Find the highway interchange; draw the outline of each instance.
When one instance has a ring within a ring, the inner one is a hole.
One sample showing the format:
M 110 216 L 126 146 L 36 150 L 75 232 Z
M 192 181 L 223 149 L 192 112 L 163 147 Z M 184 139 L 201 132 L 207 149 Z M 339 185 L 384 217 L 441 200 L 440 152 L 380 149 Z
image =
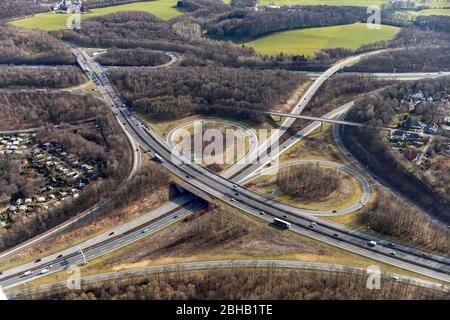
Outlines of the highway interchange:
M 158 155 L 163 159 L 161 164 L 183 181 L 188 190 L 198 190 L 200 194 L 207 194 L 210 198 L 219 200 L 229 206 L 234 207 L 269 223 L 276 217 L 289 221 L 292 225 L 292 231 L 352 252 L 389 264 L 440 280 L 450 282 L 450 259 L 432 254 L 426 257 L 420 256 L 416 249 L 397 244 L 392 244 L 382 239 L 376 239 L 332 223 L 314 219 L 308 212 L 303 212 L 280 204 L 262 197 L 249 191 L 240 185 L 258 172 L 272 160 L 273 155 L 259 159 L 249 166 L 240 165 L 232 166 L 219 175 L 180 157 L 175 157 L 170 147 L 150 128 L 146 126 L 127 109 L 122 100 L 113 88 L 107 77 L 102 75 L 103 69 L 81 49 L 72 47 L 80 65 L 98 83 L 98 88 L 107 104 L 112 107 L 119 122 L 128 136 L 136 153 L 134 167 L 138 167 L 140 156 L 138 147 L 152 156 Z M 89 260 L 107 253 L 150 234 L 170 224 L 180 220 L 192 212 L 202 209 L 206 206 L 205 202 L 192 196 L 187 196 L 192 198 L 183 203 L 171 202 L 171 209 L 160 207 L 158 220 L 150 219 L 141 224 L 120 226 L 121 230 L 106 233 L 94 241 L 82 245 L 85 257 Z M 70 265 L 80 264 L 85 261 L 78 248 L 69 248 L 63 253 L 57 253 L 41 259 L 39 263 L 30 263 L 4 271 L 0 278 L 0 285 L 5 288 L 9 288 L 44 275 L 40 274 L 43 269 L 49 269 L 49 274 L 63 269 Z M 361 55 L 343 61 L 321 74 L 293 110 L 292 114 L 300 114 L 324 81 L 342 68 L 359 60 Z M 320 122 L 315 121 L 300 131 L 281 145 L 277 156 L 284 152 L 305 136 L 320 126 Z M 343 114 L 351 107 L 351 103 L 334 110 L 322 117 L 330 119 Z M 292 124 L 295 119 L 287 118 L 278 133 L 278 139 Z M 374 249 L 367 246 L 369 240 L 375 240 L 379 243 Z M 269 147 L 268 142 L 258 146 L 259 152 Z M 33 270 L 33 274 L 27 277 L 23 277 L 23 271 Z M 246 157 L 255 159 L 257 152 L 249 152 Z M 311 229 L 311 221 L 315 221 L 317 225 Z M 378 50 L 365 55 L 378 54 Z M 394 249 L 397 255 L 391 254 Z M 47 268 L 51 264 L 52 268 Z

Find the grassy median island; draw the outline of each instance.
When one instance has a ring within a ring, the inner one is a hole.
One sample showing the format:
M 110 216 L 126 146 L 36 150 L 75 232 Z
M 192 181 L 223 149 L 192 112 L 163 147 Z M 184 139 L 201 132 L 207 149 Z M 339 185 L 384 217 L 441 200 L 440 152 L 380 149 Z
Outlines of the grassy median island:
M 123 5 L 113 6 L 89 10 L 89 12 L 81 15 L 82 19 L 86 19 L 122 11 L 140 11 L 150 13 L 164 20 L 168 20 L 183 13 L 176 7 L 177 0 L 157 0 L 155 1 L 131 3 Z M 41 14 L 31 17 L 12 21 L 10 22 L 13 26 L 34 29 L 39 29 L 47 31 L 54 30 L 65 29 L 67 20 L 70 15 L 66 14 L 47 13 L 45 14 Z
M 326 48 L 346 48 L 355 50 L 363 45 L 386 40 L 391 40 L 400 29 L 397 27 L 383 25 L 380 29 L 368 29 L 366 25 L 362 23 L 355 24 L 316 28 L 300 29 L 273 33 L 245 43 L 245 45 L 254 48 L 258 54 L 267 55 L 276 55 L 282 53 L 289 55 L 304 55 L 310 57 L 320 50 Z
M 338 169 L 315 164 L 306 164 L 298 166 L 281 169 L 277 174 L 270 176 L 263 176 L 254 181 L 248 186 L 251 190 L 264 196 L 270 199 L 272 191 L 276 190 L 277 194 L 274 200 L 291 206 L 305 209 L 320 210 L 331 210 L 345 208 L 358 201 L 362 194 L 360 185 L 355 178 Z

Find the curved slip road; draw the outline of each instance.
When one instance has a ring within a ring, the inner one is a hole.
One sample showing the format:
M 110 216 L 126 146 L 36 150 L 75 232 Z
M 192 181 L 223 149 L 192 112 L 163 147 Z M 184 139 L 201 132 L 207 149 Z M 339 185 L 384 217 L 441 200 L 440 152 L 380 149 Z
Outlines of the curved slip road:
M 181 130 L 189 126 L 195 125 L 197 123 L 201 122 L 202 124 L 205 123 L 221 124 L 231 126 L 238 128 L 244 132 L 248 136 L 250 140 L 250 145 L 249 150 L 246 155 L 243 156 L 235 163 L 231 166 L 240 166 L 245 163 L 246 159 L 248 155 L 256 152 L 258 145 L 258 137 L 255 132 L 251 129 L 245 126 L 235 122 L 226 120 L 214 119 L 200 119 L 188 121 L 179 125 L 175 127 L 167 134 L 166 141 L 170 148 L 174 150 L 178 150 L 177 149 L 174 143 L 174 138 L 178 136 L 177 133 Z M 224 175 L 224 172 L 221 172 L 221 175 Z
M 330 161 L 318 160 L 299 160 L 295 161 L 285 162 L 279 165 L 270 167 L 263 169 L 240 183 L 244 185 L 259 177 L 276 173 L 278 170 L 289 167 L 310 164 L 317 164 L 337 168 L 354 177 L 358 182 L 361 187 L 362 195 L 356 202 L 347 207 L 336 210 L 330 214 L 329 210 L 324 211 L 303 209 L 289 206 L 292 210 L 301 213 L 309 214 L 317 216 L 334 216 L 347 214 L 360 209 L 369 201 L 371 193 L 371 189 L 367 180 L 358 172 L 347 166 Z

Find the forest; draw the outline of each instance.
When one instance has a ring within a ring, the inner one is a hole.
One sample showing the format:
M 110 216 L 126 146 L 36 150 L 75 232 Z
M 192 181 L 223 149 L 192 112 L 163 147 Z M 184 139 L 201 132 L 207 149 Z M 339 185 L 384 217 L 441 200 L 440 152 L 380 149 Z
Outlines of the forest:
M 406 204 L 386 190 L 380 190 L 377 200 L 372 208 L 363 213 L 363 220 L 366 225 L 370 225 L 370 228 L 385 235 L 397 237 L 415 244 L 426 247 L 430 250 L 436 250 L 447 255 L 450 253 L 450 232 L 446 227 Z
M 53 124 L 68 123 L 79 120 L 91 118 L 103 113 L 104 106 L 101 101 L 92 96 L 86 95 L 75 95 L 67 93 L 48 93 L 44 91 L 37 91 L 33 92 L 0 92 L 0 112 L 2 116 L 0 120 L 0 127 L 3 130 L 8 130 L 32 128 Z
M 50 65 L 67 64 L 72 64 L 76 61 L 69 48 L 53 37 L 41 31 L 16 28 L 8 26 L 4 26 L 0 25 L 0 64 L 46 64 Z
M 41 4 L 45 1 L 40 0 L 36 1 L 37 0 L 2 0 L 0 3 L 0 20 L 26 16 L 37 13 L 45 12 L 49 10 L 49 9 Z
M 17 67 L 9 67 L 5 66 L 0 68 L 0 88 L 15 89 L 40 88 L 50 88 L 55 89 L 62 88 L 66 88 L 79 85 L 85 82 L 86 79 L 80 69 L 74 66 L 42 67 L 37 68 Z
M 321 116 L 346 103 L 354 99 L 359 95 L 382 88 L 391 84 L 391 81 L 379 80 L 371 76 L 363 75 L 341 73 L 337 73 L 331 78 L 324 82 L 305 109 L 303 113 L 314 116 Z
M 407 198 L 420 207 L 433 213 L 436 217 L 446 221 L 450 221 L 449 194 L 447 186 L 450 179 L 448 170 L 424 171 L 413 164 L 412 173 L 406 170 L 402 163 L 402 156 L 390 148 L 386 132 L 364 128 L 347 128 L 343 131 L 344 142 L 347 147 L 363 164 L 367 164 L 370 169 L 387 181 L 390 185 L 398 190 Z M 422 91 L 427 97 L 437 92 L 444 92 L 449 85 L 449 78 L 442 78 L 433 80 L 422 81 L 411 83 L 401 83 L 396 86 L 387 89 L 380 93 L 375 94 L 361 100 L 351 109 L 347 118 L 349 120 L 375 125 L 388 125 L 395 114 L 399 112 L 407 112 L 409 107 L 406 101 L 413 92 Z
M 364 59 L 355 65 L 345 69 L 348 70 L 358 72 L 438 72 L 444 70 L 450 70 L 450 44 L 446 47 L 422 47 L 406 48 L 401 50 L 389 51 Z M 431 55 L 434 59 L 429 59 Z
M 384 299 L 449 299 L 448 294 L 433 290 L 417 287 L 411 284 L 395 282 L 386 278 L 382 280 L 381 290 L 370 290 L 366 288 L 366 275 L 356 271 L 349 270 L 344 273 L 295 270 L 285 270 L 273 267 L 261 268 L 249 268 L 237 267 L 235 268 L 217 268 L 202 272 L 187 271 L 182 269 L 174 273 L 164 273 L 150 274 L 140 277 L 110 280 L 93 284 L 83 285 L 82 290 L 67 292 L 51 292 L 31 295 L 35 299 L 68 300 L 193 300 L 239 300 L 243 299 L 260 300 L 319 300 L 326 299 L 331 300 L 350 299 L 375 300 Z
M 273 32 L 292 29 L 319 27 L 335 25 L 349 24 L 366 21 L 368 16 L 366 12 L 366 8 L 360 7 L 311 6 L 298 7 L 298 10 L 286 9 L 259 12 L 254 10 L 236 10 L 230 13 L 226 13 L 217 17 L 215 22 L 208 30 L 208 34 L 212 36 L 225 37 L 232 37 L 236 39 L 247 39 L 252 38 Z
M 435 15 L 432 15 L 428 16 L 419 16 L 415 19 L 414 24 L 420 28 L 437 32 L 443 32 L 450 33 L 450 20 L 449 18 L 445 16 Z
M 258 70 L 224 68 L 211 66 L 212 67 L 174 67 L 166 69 L 122 71 L 114 70 L 110 72 L 113 83 L 128 103 L 145 116 L 154 120 L 169 120 L 193 114 L 211 114 L 250 120 L 256 123 L 264 121 L 265 115 L 253 113 L 250 109 L 268 110 L 287 99 L 294 89 L 307 79 L 304 75 L 280 70 Z
M 309 164 L 296 167 L 288 168 L 288 170 L 280 170 L 277 175 L 276 182 L 277 185 L 283 193 L 300 200 L 311 200 L 320 199 L 329 195 L 337 190 L 341 177 L 340 171 L 336 169 L 323 168 L 316 164 Z
M 142 48 L 130 49 L 120 49 L 114 48 L 109 50 L 104 54 L 97 56 L 96 59 L 99 63 L 103 65 L 118 66 L 155 66 L 164 64 L 170 62 L 170 57 L 165 54 L 161 52 L 157 52 L 150 50 Z

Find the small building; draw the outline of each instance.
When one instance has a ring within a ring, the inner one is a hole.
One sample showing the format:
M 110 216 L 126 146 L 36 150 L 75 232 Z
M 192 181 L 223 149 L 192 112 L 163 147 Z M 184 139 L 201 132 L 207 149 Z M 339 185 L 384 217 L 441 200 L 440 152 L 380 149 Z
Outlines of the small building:
M 44 197 L 39 197 L 35 200 L 37 201 L 35 202 L 42 203 L 46 202 L 46 198 Z
M 424 100 L 425 98 L 424 94 L 420 91 L 418 92 L 417 92 L 411 95 L 411 99 L 414 100 L 418 101 L 419 100 Z

